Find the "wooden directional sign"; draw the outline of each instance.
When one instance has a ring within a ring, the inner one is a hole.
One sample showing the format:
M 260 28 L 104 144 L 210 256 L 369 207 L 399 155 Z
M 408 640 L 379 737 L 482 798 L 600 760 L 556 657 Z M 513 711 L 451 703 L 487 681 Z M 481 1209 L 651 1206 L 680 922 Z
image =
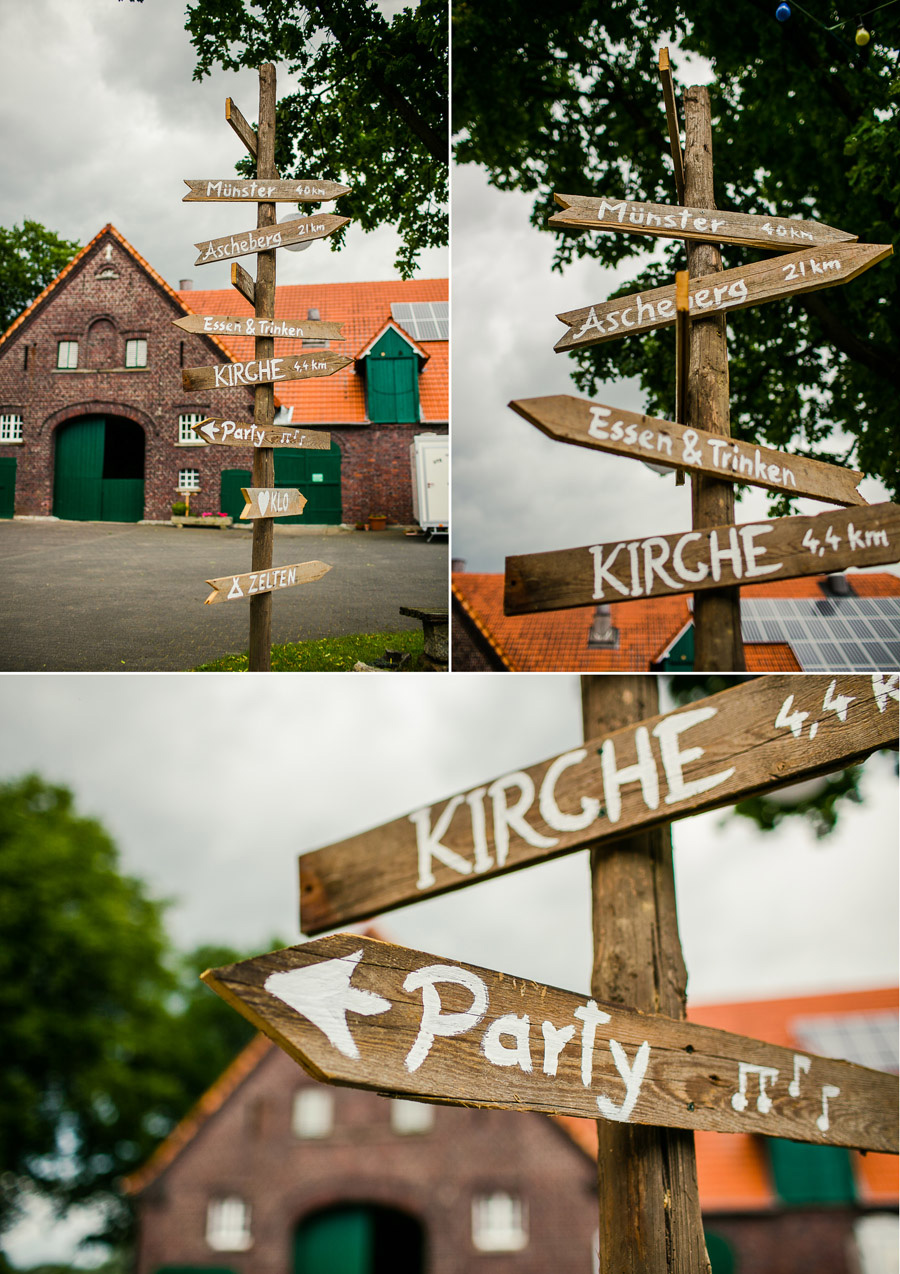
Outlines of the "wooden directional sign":
M 516 615 L 605 602 L 689 592 L 767 580 L 789 579 L 857 567 L 896 563 L 900 558 L 900 506 L 889 503 L 739 525 L 728 525 L 670 535 L 591 545 L 581 548 L 507 557 L 504 614 Z
M 743 482 L 773 490 L 811 497 L 842 505 L 866 505 L 857 488 L 863 473 L 715 434 L 568 395 L 557 395 L 509 402 L 512 409 L 550 437 L 594 449 L 737 482 Z
M 267 338 L 289 338 L 342 339 L 343 322 L 315 320 L 271 320 L 249 316 L 240 318 L 222 315 L 188 315 L 172 321 L 174 325 L 187 332 L 208 334 L 213 336 L 238 335 Z
M 835 245 L 822 250 L 808 250 L 692 279 L 690 285 L 690 317 L 694 319 L 718 312 L 742 308 L 845 283 L 892 254 L 892 245 L 865 245 L 850 243 Z M 636 332 L 644 332 L 676 323 L 675 284 L 556 315 L 570 330 L 553 346 L 556 351 L 587 347 Z
M 330 181 L 310 178 L 256 180 L 251 179 L 229 178 L 225 179 L 183 179 L 190 190 L 183 198 L 183 202 L 200 201 L 204 202 L 235 201 L 260 202 L 289 202 L 330 201 L 350 192 L 351 187 Z
M 617 731 L 542 763 L 482 785 L 300 858 L 301 929 L 309 935 L 367 918 L 396 907 L 688 815 L 735 802 L 756 793 L 840 768 L 898 739 L 899 676 L 762 676 L 687 707 Z
M 322 578 L 332 567 L 317 560 L 305 563 L 270 568 L 259 571 L 207 580 L 214 592 L 205 599 L 205 604 L 215 604 L 224 601 L 247 598 L 315 581 Z
M 190 426 L 209 443 L 237 447 L 284 447 L 308 449 L 331 449 L 331 436 L 329 432 L 311 432 L 302 427 L 275 425 L 260 428 L 253 423 L 214 418 L 207 418 Z
M 198 390 L 330 376 L 353 362 L 351 358 L 328 351 L 307 352 L 242 363 L 237 362 L 182 369 L 183 389 L 188 390 Z
M 637 1012 L 522 979 L 348 933 L 343 933 L 203 973 L 203 980 L 319 1080 L 444 1103 L 523 1110 L 657 1126 L 763 1134 L 805 1142 L 897 1153 L 898 1083 L 896 1076 L 758 1041 L 705 1026 Z
M 250 488 L 241 488 L 243 497 L 246 503 L 240 517 L 246 519 L 302 515 L 308 499 L 295 488 Z
M 697 209 L 638 202 L 614 198 L 578 196 L 555 193 L 553 198 L 566 210 L 549 217 L 549 226 L 574 229 L 593 229 L 743 245 L 768 250 L 794 251 L 805 246 L 818 248 L 840 242 L 856 241 L 858 236 L 818 222 L 737 213 L 725 210 Z
M 194 264 L 197 265 L 275 249 L 281 247 L 327 237 L 349 222 L 350 218 L 327 214 L 319 214 L 278 223 L 274 226 L 261 229 L 254 229 L 195 244 L 200 254 Z

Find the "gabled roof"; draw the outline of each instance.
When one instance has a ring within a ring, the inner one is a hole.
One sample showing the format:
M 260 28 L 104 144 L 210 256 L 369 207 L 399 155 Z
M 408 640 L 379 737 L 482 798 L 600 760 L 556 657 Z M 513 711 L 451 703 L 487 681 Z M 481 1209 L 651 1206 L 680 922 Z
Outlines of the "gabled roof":
M 374 347 L 388 330 L 393 330 L 410 346 L 423 361 L 427 361 L 430 356 L 424 346 L 418 342 L 391 317 L 383 325 L 380 329 L 355 356 L 357 362 L 367 357 Z M 431 342 L 435 344 L 440 342 Z
M 691 621 L 690 594 L 677 594 L 610 604 L 611 625 L 620 631 L 617 649 L 588 648 L 588 638 L 595 612 L 594 605 L 507 618 L 503 612 L 504 575 L 458 572 L 452 576 L 452 595 L 469 622 L 478 630 L 508 669 L 515 671 L 557 671 L 590 672 L 626 670 L 649 670 L 663 655 Z M 744 643 L 747 671 L 801 671 L 801 667 L 789 645 L 782 643 Z M 823 597 L 821 585 L 825 575 L 757 584 L 740 589 L 742 598 L 776 598 Z M 886 573 L 853 573 L 847 575 L 859 597 L 900 597 L 900 577 Z
M 185 313 L 192 313 L 191 309 L 181 300 L 179 295 L 141 255 L 112 223 L 107 223 L 73 258 L 14 321 L 0 337 L 0 347 L 24 324 L 31 318 L 92 253 L 104 237 L 112 237 L 133 258 L 138 265 L 153 281 L 157 287 Z M 225 356 L 230 358 L 229 352 L 216 337 L 204 334 Z
M 317 309 L 323 321 L 343 321 L 343 339 L 328 342 L 330 350 L 358 359 L 390 322 L 426 361 L 420 375 L 419 388 L 422 423 L 446 423 L 449 416 L 449 350 L 447 341 L 416 342 L 391 316 L 391 303 L 447 300 L 449 282 L 445 279 L 394 280 L 373 282 L 328 283 L 276 286 L 275 319 L 306 321 L 309 309 Z M 353 364 L 327 377 L 277 383 L 276 392 L 280 405 L 293 408 L 293 422 L 329 424 L 367 424 L 364 382 Z M 208 291 L 190 290 L 178 293 L 180 302 L 193 313 L 250 317 L 254 310 L 236 289 Z M 221 342 L 234 362 L 254 359 L 254 339 L 246 336 L 224 336 Z M 299 343 L 282 339 L 276 341 L 276 353 L 300 349 Z

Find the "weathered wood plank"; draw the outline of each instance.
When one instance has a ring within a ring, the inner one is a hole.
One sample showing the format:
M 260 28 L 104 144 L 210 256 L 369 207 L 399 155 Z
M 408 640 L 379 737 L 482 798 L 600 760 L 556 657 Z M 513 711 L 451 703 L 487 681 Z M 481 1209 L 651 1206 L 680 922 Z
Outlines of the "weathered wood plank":
M 857 488 L 864 474 L 816 460 L 729 438 L 618 408 L 614 408 L 569 395 L 554 395 L 546 397 L 509 402 L 510 407 L 549 437 L 593 449 L 634 458 L 690 472 L 700 472 L 736 483 L 742 482 L 795 495 L 802 495 L 841 505 L 867 505 Z
M 207 418 L 190 426 L 209 443 L 235 447 L 287 447 L 307 449 L 331 449 L 331 436 L 329 432 L 310 432 L 306 428 L 287 425 L 273 425 L 261 429 L 253 423 L 217 418 Z
M 743 308 L 846 283 L 892 254 L 892 245 L 835 244 L 823 250 L 808 250 L 692 279 L 690 289 L 690 318 L 695 319 L 714 313 Z M 674 283 L 662 287 L 559 314 L 557 318 L 568 326 L 568 332 L 553 346 L 557 352 L 590 346 L 637 332 L 644 332 L 676 323 Z
M 256 228 L 210 240 L 197 242 L 194 246 L 199 250 L 199 255 L 194 264 L 199 265 L 272 250 L 281 247 L 328 237 L 349 222 L 350 218 L 327 214 L 317 215 L 281 222 L 263 229 Z
M 265 488 L 251 487 L 241 489 L 246 504 L 240 516 L 244 519 L 267 518 L 302 515 L 308 499 L 298 489 L 269 487 Z
M 183 389 L 188 390 L 201 390 L 240 385 L 251 385 L 326 376 L 330 376 L 353 362 L 351 358 L 328 351 L 309 352 L 241 363 L 237 362 L 182 369 Z
M 267 569 L 213 579 L 206 581 L 214 591 L 203 604 L 216 604 L 224 601 L 248 598 L 315 581 L 322 578 L 332 567 L 317 560 L 288 566 L 273 566 Z
M 343 933 L 203 973 L 203 980 L 316 1078 L 333 1083 L 443 1103 L 533 1111 L 638 1124 L 777 1136 L 805 1142 L 897 1153 L 898 1078 L 842 1061 L 825 1059 L 712 1028 L 638 1012 L 476 966 L 446 960 L 351 933 Z
M 681 204 L 684 200 L 684 160 L 681 144 L 677 109 L 668 48 L 660 48 L 658 55 L 658 70 L 663 92 L 671 154 L 673 161 L 676 196 Z
M 397 907 L 627 834 L 740 800 L 746 796 L 838 769 L 898 739 L 898 677 L 788 675 L 759 677 L 685 708 L 615 731 L 580 748 L 426 806 L 387 823 L 299 857 L 301 928 L 307 935 L 368 918 Z
M 250 305 L 255 308 L 256 302 L 256 290 L 255 281 L 239 262 L 235 261 L 231 266 L 231 285 L 243 295 Z
M 900 559 L 900 505 L 886 503 L 762 522 L 716 527 L 679 534 L 591 545 L 581 548 L 507 557 L 504 613 L 514 615 L 586 605 L 599 601 L 622 602 L 640 597 L 669 595 L 766 580 L 790 579 L 855 567 L 894 564 Z
M 343 339 L 343 321 L 275 319 L 270 320 L 253 316 L 241 317 L 221 315 L 203 315 L 191 314 L 171 321 L 174 325 L 187 332 L 217 336 L 238 335 L 257 337 L 307 339 Z
M 571 229 L 589 229 L 739 245 L 767 250 L 794 252 L 803 247 L 822 248 L 838 243 L 855 242 L 858 236 L 816 221 L 745 214 L 724 210 L 656 204 L 603 196 L 586 196 L 555 193 L 553 198 L 565 211 L 554 213 L 547 221 L 550 226 Z
M 313 202 L 334 200 L 350 192 L 351 188 L 336 182 L 315 178 L 269 179 L 265 180 L 247 179 L 233 177 L 224 179 L 183 179 L 190 192 L 183 197 L 183 202 L 199 201 L 204 202 Z
M 257 134 L 247 121 L 233 100 L 229 96 L 225 104 L 225 118 L 246 149 L 252 157 L 256 159 L 258 146 Z

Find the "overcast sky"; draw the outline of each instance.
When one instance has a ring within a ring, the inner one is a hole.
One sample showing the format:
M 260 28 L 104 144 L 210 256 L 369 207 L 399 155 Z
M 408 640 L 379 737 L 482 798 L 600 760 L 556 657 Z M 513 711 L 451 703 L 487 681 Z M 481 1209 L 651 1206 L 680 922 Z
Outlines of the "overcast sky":
M 31 0 L 21 4 L 8 1 L 0 5 L 0 43 L 5 53 L 0 89 L 4 130 L 3 158 L 0 162 L 0 225 L 10 227 L 26 218 L 41 222 L 65 238 L 86 243 L 110 221 L 173 287 L 191 277 L 196 288 L 229 288 L 231 264 L 220 261 L 197 267 L 195 242 L 256 226 L 253 204 L 183 204 L 184 178 L 229 177 L 245 152 L 224 116 L 224 103 L 229 95 L 252 124 L 258 115 L 258 77 L 255 71 L 217 72 L 201 81 L 193 81 L 194 51 L 184 27 L 187 0 Z M 329 282 L 393 278 L 397 237 L 389 226 L 367 235 L 351 226 L 343 250 L 334 254 L 325 241 L 315 241 L 306 252 L 277 254 L 278 283 Z M 422 255 L 419 277 L 445 277 L 448 269 L 446 250 L 432 250 Z M 279 97 L 290 88 L 284 71 L 278 75 Z M 340 211 L 338 202 L 322 205 L 325 211 Z

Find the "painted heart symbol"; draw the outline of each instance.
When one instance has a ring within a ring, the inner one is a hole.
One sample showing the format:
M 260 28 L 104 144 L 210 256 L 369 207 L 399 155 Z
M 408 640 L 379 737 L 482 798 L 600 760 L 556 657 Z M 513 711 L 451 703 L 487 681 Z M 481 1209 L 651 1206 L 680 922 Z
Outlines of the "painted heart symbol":
M 264 516 L 269 503 L 270 495 L 268 491 L 264 490 L 259 492 L 258 497 L 258 502 L 261 514 Z

